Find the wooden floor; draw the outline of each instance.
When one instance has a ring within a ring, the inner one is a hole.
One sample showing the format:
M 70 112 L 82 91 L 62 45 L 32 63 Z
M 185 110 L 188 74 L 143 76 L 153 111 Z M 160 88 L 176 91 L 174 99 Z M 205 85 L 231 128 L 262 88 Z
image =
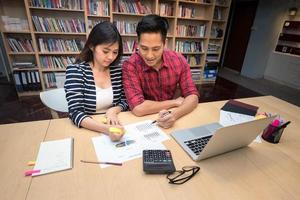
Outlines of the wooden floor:
M 0 124 L 14 123 L 19 122 L 31 121 L 40 120 L 51 119 L 51 114 L 49 109 L 43 105 L 38 96 L 24 97 L 18 99 L 14 86 L 5 80 L 0 80 Z M 220 77 L 218 77 L 215 85 L 208 84 L 197 86 L 200 93 L 200 97 L 199 102 L 207 102 L 237 98 L 243 98 L 248 97 L 261 96 L 261 94 L 255 92 L 225 79 Z M 61 112 L 60 117 L 66 117 L 67 115 Z

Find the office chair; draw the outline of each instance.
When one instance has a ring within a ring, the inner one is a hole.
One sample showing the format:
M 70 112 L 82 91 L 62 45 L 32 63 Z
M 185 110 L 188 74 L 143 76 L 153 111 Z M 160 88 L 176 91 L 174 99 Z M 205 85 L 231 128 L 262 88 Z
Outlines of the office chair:
M 40 98 L 43 104 L 49 108 L 50 108 L 51 114 L 53 118 L 59 118 L 57 111 L 58 112 L 68 112 L 68 105 L 66 99 L 64 88 L 56 88 L 58 89 L 53 89 L 46 91 L 40 92 Z

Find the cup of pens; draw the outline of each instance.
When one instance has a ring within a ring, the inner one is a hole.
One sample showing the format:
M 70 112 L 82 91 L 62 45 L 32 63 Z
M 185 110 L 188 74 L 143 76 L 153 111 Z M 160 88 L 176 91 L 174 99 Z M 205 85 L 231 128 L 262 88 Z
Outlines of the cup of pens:
M 279 143 L 281 137 L 284 130 L 290 122 L 290 121 L 285 122 L 282 120 L 278 118 L 275 118 L 272 123 L 268 125 L 268 127 L 264 129 L 262 136 L 263 139 L 271 143 Z

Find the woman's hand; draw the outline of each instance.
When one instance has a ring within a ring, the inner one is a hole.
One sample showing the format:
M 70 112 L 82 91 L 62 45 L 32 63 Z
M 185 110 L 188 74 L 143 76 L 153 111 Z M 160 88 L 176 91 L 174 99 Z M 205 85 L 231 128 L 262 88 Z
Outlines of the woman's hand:
M 105 114 L 107 120 L 107 124 L 110 125 L 121 125 L 121 124 L 118 118 L 118 114 L 120 111 L 121 110 L 117 107 L 111 107 L 113 108 L 109 108 L 106 112 L 106 116 Z
M 123 127 L 119 125 L 107 125 L 108 131 L 107 130 L 108 135 L 113 142 L 119 141 L 123 136 L 125 133 L 125 131 Z M 116 129 L 118 130 L 115 130 Z

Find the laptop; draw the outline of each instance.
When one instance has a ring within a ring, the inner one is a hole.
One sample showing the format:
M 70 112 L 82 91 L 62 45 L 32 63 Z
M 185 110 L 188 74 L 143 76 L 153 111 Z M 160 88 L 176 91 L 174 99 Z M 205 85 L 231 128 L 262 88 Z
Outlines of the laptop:
M 230 126 L 223 127 L 218 123 L 214 123 L 192 128 L 179 130 L 170 134 L 176 141 L 189 155 L 193 160 L 198 161 L 214 156 L 228 152 L 240 148 L 247 146 L 273 121 L 276 116 L 274 116 L 261 119 L 255 120 L 248 122 L 243 123 Z

